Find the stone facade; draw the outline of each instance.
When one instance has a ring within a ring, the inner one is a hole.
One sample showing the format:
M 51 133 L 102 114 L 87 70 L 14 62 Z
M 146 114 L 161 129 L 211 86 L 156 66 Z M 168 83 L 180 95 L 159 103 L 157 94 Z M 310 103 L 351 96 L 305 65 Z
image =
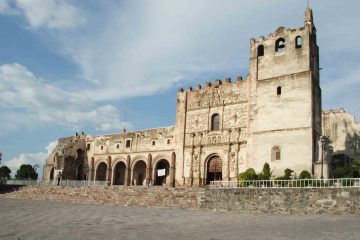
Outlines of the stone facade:
M 260 172 L 265 162 L 269 163 L 274 175 L 283 175 L 285 169 L 290 168 L 298 174 L 305 169 L 319 177 L 316 170 L 319 166 L 319 142 L 321 135 L 321 91 L 319 83 L 319 51 L 316 41 L 316 33 L 311 8 L 305 11 L 305 26 L 295 29 L 279 28 L 268 36 L 250 40 L 250 64 L 249 73 L 245 80 L 240 76 L 233 83 L 230 78 L 208 83 L 203 87 L 199 84 L 186 90 L 180 88 L 177 96 L 176 119 L 175 126 L 140 131 L 119 133 L 111 135 L 91 136 L 86 134 L 60 139 L 58 146 L 49 157 L 44 168 L 44 179 L 53 179 L 60 170 L 64 179 L 79 179 L 109 181 L 110 185 L 131 185 L 202 186 L 214 180 L 235 180 L 239 173 L 251 167 Z
M 347 112 L 342 108 L 341 109 L 335 110 L 324 111 L 322 120 L 323 130 L 324 135 L 328 137 L 331 142 L 333 149 L 334 154 L 344 154 L 352 158 L 358 158 L 360 152 L 358 151 L 360 146 L 360 123 L 356 122 L 354 115 Z

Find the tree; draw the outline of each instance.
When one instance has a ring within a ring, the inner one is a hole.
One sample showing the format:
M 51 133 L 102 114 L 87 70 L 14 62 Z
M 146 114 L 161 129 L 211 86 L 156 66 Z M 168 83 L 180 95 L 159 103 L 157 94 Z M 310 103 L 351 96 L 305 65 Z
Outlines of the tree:
M 0 168 L 0 184 L 5 183 L 3 182 L 7 182 L 5 181 L 10 178 L 10 175 L 11 171 L 7 166 L 3 166 L 1 167 Z
M 258 175 L 259 180 L 270 180 L 272 174 L 270 168 L 269 164 L 267 163 L 265 163 L 263 167 L 263 168 L 262 172 Z
M 37 180 L 38 176 L 37 170 L 38 166 L 37 164 L 33 166 L 29 164 L 22 164 L 17 172 L 15 176 L 16 179 L 21 180 L 26 179 L 30 179 Z

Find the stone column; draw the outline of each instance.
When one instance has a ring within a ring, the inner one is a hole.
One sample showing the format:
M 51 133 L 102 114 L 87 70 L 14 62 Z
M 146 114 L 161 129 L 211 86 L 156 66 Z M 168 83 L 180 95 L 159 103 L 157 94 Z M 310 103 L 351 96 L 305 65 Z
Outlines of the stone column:
M 94 163 L 94 159 L 92 156 L 91 160 L 89 172 L 89 176 L 90 174 L 89 179 L 91 181 L 95 181 L 95 176 L 94 172 L 95 174 Z
M 152 170 L 151 168 L 152 156 L 150 153 L 148 156 L 146 170 L 146 185 L 148 186 L 150 182 L 151 179 L 152 181 L 152 176 L 151 171 L 152 173 L 151 169 Z
M 125 186 L 129 186 L 131 183 L 131 175 L 130 160 L 130 156 L 128 156 L 126 162 L 125 177 Z
M 111 172 L 111 157 L 109 157 L 107 163 L 107 174 L 106 179 L 108 183 L 108 185 L 112 185 L 112 181 L 111 176 L 112 175 Z
M 173 151 L 171 158 L 170 167 L 170 187 L 175 187 L 175 169 L 176 159 L 176 155 Z
M 226 158 L 224 162 L 225 167 L 223 173 L 224 171 L 223 181 L 229 181 L 229 169 L 230 157 L 230 153 L 229 149 L 228 149 L 224 150 L 224 152 L 226 157 L 224 158 Z
M 195 149 L 194 144 L 194 139 L 195 135 L 193 132 L 191 135 L 192 141 L 191 154 L 190 161 L 191 159 L 190 170 L 189 176 L 190 178 L 190 183 L 191 187 L 193 184 L 194 175 L 193 177 L 194 166 L 194 153 Z

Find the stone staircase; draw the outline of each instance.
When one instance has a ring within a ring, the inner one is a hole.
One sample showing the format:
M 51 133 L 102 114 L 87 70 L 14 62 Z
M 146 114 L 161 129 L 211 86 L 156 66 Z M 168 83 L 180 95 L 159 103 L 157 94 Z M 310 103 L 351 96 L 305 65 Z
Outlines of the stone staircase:
M 202 189 L 200 188 L 179 187 L 175 188 L 165 187 L 152 187 L 132 186 L 126 187 L 122 186 L 100 187 L 80 187 L 54 186 L 36 185 L 38 186 L 26 186 L 21 188 L 17 191 L 5 194 L 6 198 L 41 200 L 50 200 L 64 202 L 91 203 L 100 204 L 113 204 L 125 206 L 150 207 L 181 208 L 179 209 L 198 209 L 202 200 L 201 193 Z

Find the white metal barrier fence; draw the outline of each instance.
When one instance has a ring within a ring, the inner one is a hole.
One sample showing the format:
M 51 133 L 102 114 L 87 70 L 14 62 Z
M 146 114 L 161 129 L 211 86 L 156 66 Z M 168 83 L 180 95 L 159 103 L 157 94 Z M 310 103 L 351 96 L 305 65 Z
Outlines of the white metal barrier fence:
M 258 180 L 244 181 L 240 180 L 238 181 L 211 181 L 207 188 L 360 188 L 360 178 L 342 178 L 340 179 L 305 179 L 283 180 Z
M 61 180 L 59 184 L 61 186 L 83 187 L 94 186 L 107 186 L 109 182 L 105 181 L 96 181 L 76 180 Z M 58 185 L 58 184 L 57 180 L 44 180 L 46 181 L 39 180 L 41 181 L 35 180 L 7 180 L 6 183 L 8 185 Z

